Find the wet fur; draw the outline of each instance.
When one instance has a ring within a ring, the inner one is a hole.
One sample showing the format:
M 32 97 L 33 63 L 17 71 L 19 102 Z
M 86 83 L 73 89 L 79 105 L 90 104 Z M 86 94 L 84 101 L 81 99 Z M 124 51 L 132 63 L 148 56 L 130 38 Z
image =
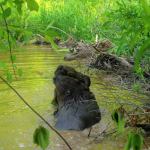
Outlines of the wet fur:
M 101 113 L 100 112 L 99 107 L 92 92 L 88 91 L 87 92 L 84 88 L 84 85 L 79 82 L 78 80 L 71 77 L 59 75 L 57 76 L 55 76 L 53 80 L 56 87 L 55 91 L 56 93 L 56 99 L 58 106 L 58 117 L 57 121 L 55 125 L 55 128 L 61 130 L 74 130 L 81 131 L 92 126 L 100 121 L 101 117 Z
M 85 88 L 84 86 L 85 90 L 89 90 L 89 89 L 91 82 L 89 77 L 88 76 L 81 73 L 77 71 L 73 68 L 69 66 L 65 66 L 62 65 L 58 66 L 58 67 L 55 72 L 55 74 L 56 76 L 61 75 L 72 77 L 76 79 L 80 82 L 84 84 Z

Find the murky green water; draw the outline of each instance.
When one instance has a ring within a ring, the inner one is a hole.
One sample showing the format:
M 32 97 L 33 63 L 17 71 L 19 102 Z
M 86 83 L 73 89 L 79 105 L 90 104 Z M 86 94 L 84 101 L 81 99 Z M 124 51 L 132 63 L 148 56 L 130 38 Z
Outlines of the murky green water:
M 53 126 L 56 121 L 53 116 L 54 108 L 50 103 L 53 98 L 54 92 L 54 85 L 52 81 L 53 75 L 54 77 L 54 72 L 58 65 L 63 64 L 74 66 L 81 66 L 77 63 L 71 62 L 64 62 L 63 60 L 64 52 L 62 52 L 58 55 L 54 50 L 47 46 L 35 46 L 32 45 L 28 46 L 24 46 L 25 52 L 20 53 L 16 53 L 17 59 L 15 65 L 23 69 L 23 73 L 24 73 L 22 77 L 17 77 L 17 79 L 11 84 L 26 101 L 41 115 Z M 50 146 L 46 149 L 57 150 L 63 150 L 68 149 L 64 142 L 59 138 L 57 134 L 47 127 L 39 117 L 33 113 L 11 89 L 1 80 L 0 81 L 0 146 L 0 150 L 39 150 L 41 149 L 32 143 L 32 136 L 35 129 L 40 125 L 44 126 L 50 130 Z M 92 81 L 91 90 L 95 95 L 99 103 L 102 114 L 102 119 L 100 123 L 94 126 L 90 138 L 87 137 L 89 130 L 89 128 L 81 132 L 71 131 L 62 131 L 60 132 L 74 150 L 96 150 L 100 149 L 105 150 L 111 150 L 109 149 L 119 150 L 123 149 L 125 144 L 126 138 L 113 138 L 115 137 L 104 138 L 101 135 L 98 139 L 98 144 L 93 141 L 94 137 L 106 129 L 108 123 L 111 119 L 110 115 L 112 111 L 116 106 L 116 103 L 113 103 L 117 98 L 120 102 L 140 104 L 147 101 L 148 97 L 145 95 L 138 94 L 128 90 L 128 91 L 113 86 L 113 82 L 107 81 L 107 77 L 103 81 L 104 74 L 98 74 L 100 81 L 91 71 L 89 75 Z M 0 53 L 0 60 L 5 62 L 9 59 L 9 54 Z M 3 68 L 0 68 L 0 73 L 4 78 L 3 72 Z M 37 72 L 35 73 L 31 73 L 27 71 L 31 67 L 32 67 L 31 71 Z M 85 67 L 80 67 L 80 69 L 83 73 L 85 71 Z M 150 140 L 146 138 L 146 139 L 150 147 Z M 125 105 L 126 109 L 130 109 L 128 105 Z M 103 101 L 111 102 L 111 103 L 107 103 Z

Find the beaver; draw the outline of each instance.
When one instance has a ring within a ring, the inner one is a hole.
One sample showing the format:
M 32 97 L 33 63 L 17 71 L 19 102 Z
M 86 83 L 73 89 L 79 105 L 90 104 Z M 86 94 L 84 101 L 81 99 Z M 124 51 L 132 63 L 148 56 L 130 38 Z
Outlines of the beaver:
M 84 86 L 85 90 L 89 90 L 89 88 L 91 84 L 90 78 L 86 75 L 83 74 L 77 71 L 73 68 L 69 66 L 65 66 L 62 65 L 58 66 L 58 67 L 55 72 L 55 75 L 62 75 L 72 77 L 76 79 L 80 82 L 84 84 Z
M 68 76 L 58 75 L 53 78 L 53 81 L 55 85 L 55 101 L 58 105 L 58 117 L 56 123 L 54 127 L 59 130 L 72 130 L 81 131 L 87 128 L 89 128 L 93 126 L 94 124 L 98 123 L 101 119 L 101 113 L 99 109 L 99 107 L 92 92 L 84 89 L 84 85 L 76 79 Z

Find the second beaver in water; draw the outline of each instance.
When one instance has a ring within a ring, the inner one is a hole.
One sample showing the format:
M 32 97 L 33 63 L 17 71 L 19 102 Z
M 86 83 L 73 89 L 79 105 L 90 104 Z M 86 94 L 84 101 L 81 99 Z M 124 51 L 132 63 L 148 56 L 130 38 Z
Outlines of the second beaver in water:
M 93 126 L 94 124 L 98 123 L 101 119 L 101 114 L 99 108 L 99 107 L 92 92 L 88 91 L 87 92 L 84 88 L 84 85 L 82 84 L 77 80 L 71 77 L 59 75 L 53 78 L 53 81 L 56 87 L 55 90 L 55 102 L 57 103 L 58 107 L 58 116 L 57 121 L 55 125 L 55 128 L 61 130 L 74 130 L 81 131 L 87 128 L 89 128 Z

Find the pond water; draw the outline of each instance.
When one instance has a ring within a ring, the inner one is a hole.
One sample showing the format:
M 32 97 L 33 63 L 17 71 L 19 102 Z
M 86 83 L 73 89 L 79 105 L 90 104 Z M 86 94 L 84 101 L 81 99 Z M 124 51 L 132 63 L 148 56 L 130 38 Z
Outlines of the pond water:
M 89 130 L 89 128 L 81 132 L 73 131 L 60 131 L 60 133 L 66 140 L 69 143 L 73 150 L 113 150 L 119 150 L 124 149 L 124 147 L 127 137 L 123 136 L 113 136 L 105 137 L 102 135 L 98 137 L 96 143 L 93 139 L 106 129 L 108 124 L 111 120 L 111 114 L 113 110 L 117 105 L 114 101 L 121 101 L 119 102 L 138 104 L 145 103 L 149 100 L 148 96 L 133 92 L 132 90 L 125 90 L 116 86 L 114 88 L 113 84 L 115 79 L 112 78 L 112 82 L 106 78 L 110 78 L 98 72 L 96 76 L 92 71 L 86 72 L 84 67 L 80 64 L 75 62 L 64 62 L 63 57 L 65 56 L 65 52 L 60 52 L 60 55 L 56 52 L 49 46 L 39 46 L 31 45 L 29 46 L 24 46 L 25 52 L 17 53 L 13 52 L 17 55 L 17 59 L 14 64 L 23 70 L 23 76 L 16 79 L 11 84 L 26 101 L 42 116 L 54 127 L 56 120 L 52 115 L 55 109 L 51 104 L 54 94 L 54 85 L 52 80 L 56 69 L 60 64 L 72 66 L 76 68 L 78 66 L 78 70 L 89 75 L 91 78 L 92 83 L 90 88 L 96 97 L 98 101 L 102 114 L 102 119 L 100 123 L 94 126 L 91 133 L 91 137 L 87 137 Z M 34 130 L 40 125 L 46 127 L 50 132 L 50 146 L 46 149 L 57 150 L 67 150 L 68 148 L 59 136 L 46 125 L 37 115 L 32 112 L 16 94 L 13 90 L 8 87 L 1 79 L 0 82 L 0 146 L 0 150 L 39 150 L 41 149 L 34 144 L 32 139 Z M 1 53 L 0 57 L 0 61 L 6 62 L 8 66 L 11 65 L 7 61 L 9 58 L 9 54 Z M 145 137 L 146 142 L 150 147 L 150 139 L 147 137 Z M 0 74 L 4 77 L 2 68 L 0 68 Z M 129 105 L 125 105 L 126 109 L 130 109 Z M 7 68 L 11 69 L 11 67 Z

